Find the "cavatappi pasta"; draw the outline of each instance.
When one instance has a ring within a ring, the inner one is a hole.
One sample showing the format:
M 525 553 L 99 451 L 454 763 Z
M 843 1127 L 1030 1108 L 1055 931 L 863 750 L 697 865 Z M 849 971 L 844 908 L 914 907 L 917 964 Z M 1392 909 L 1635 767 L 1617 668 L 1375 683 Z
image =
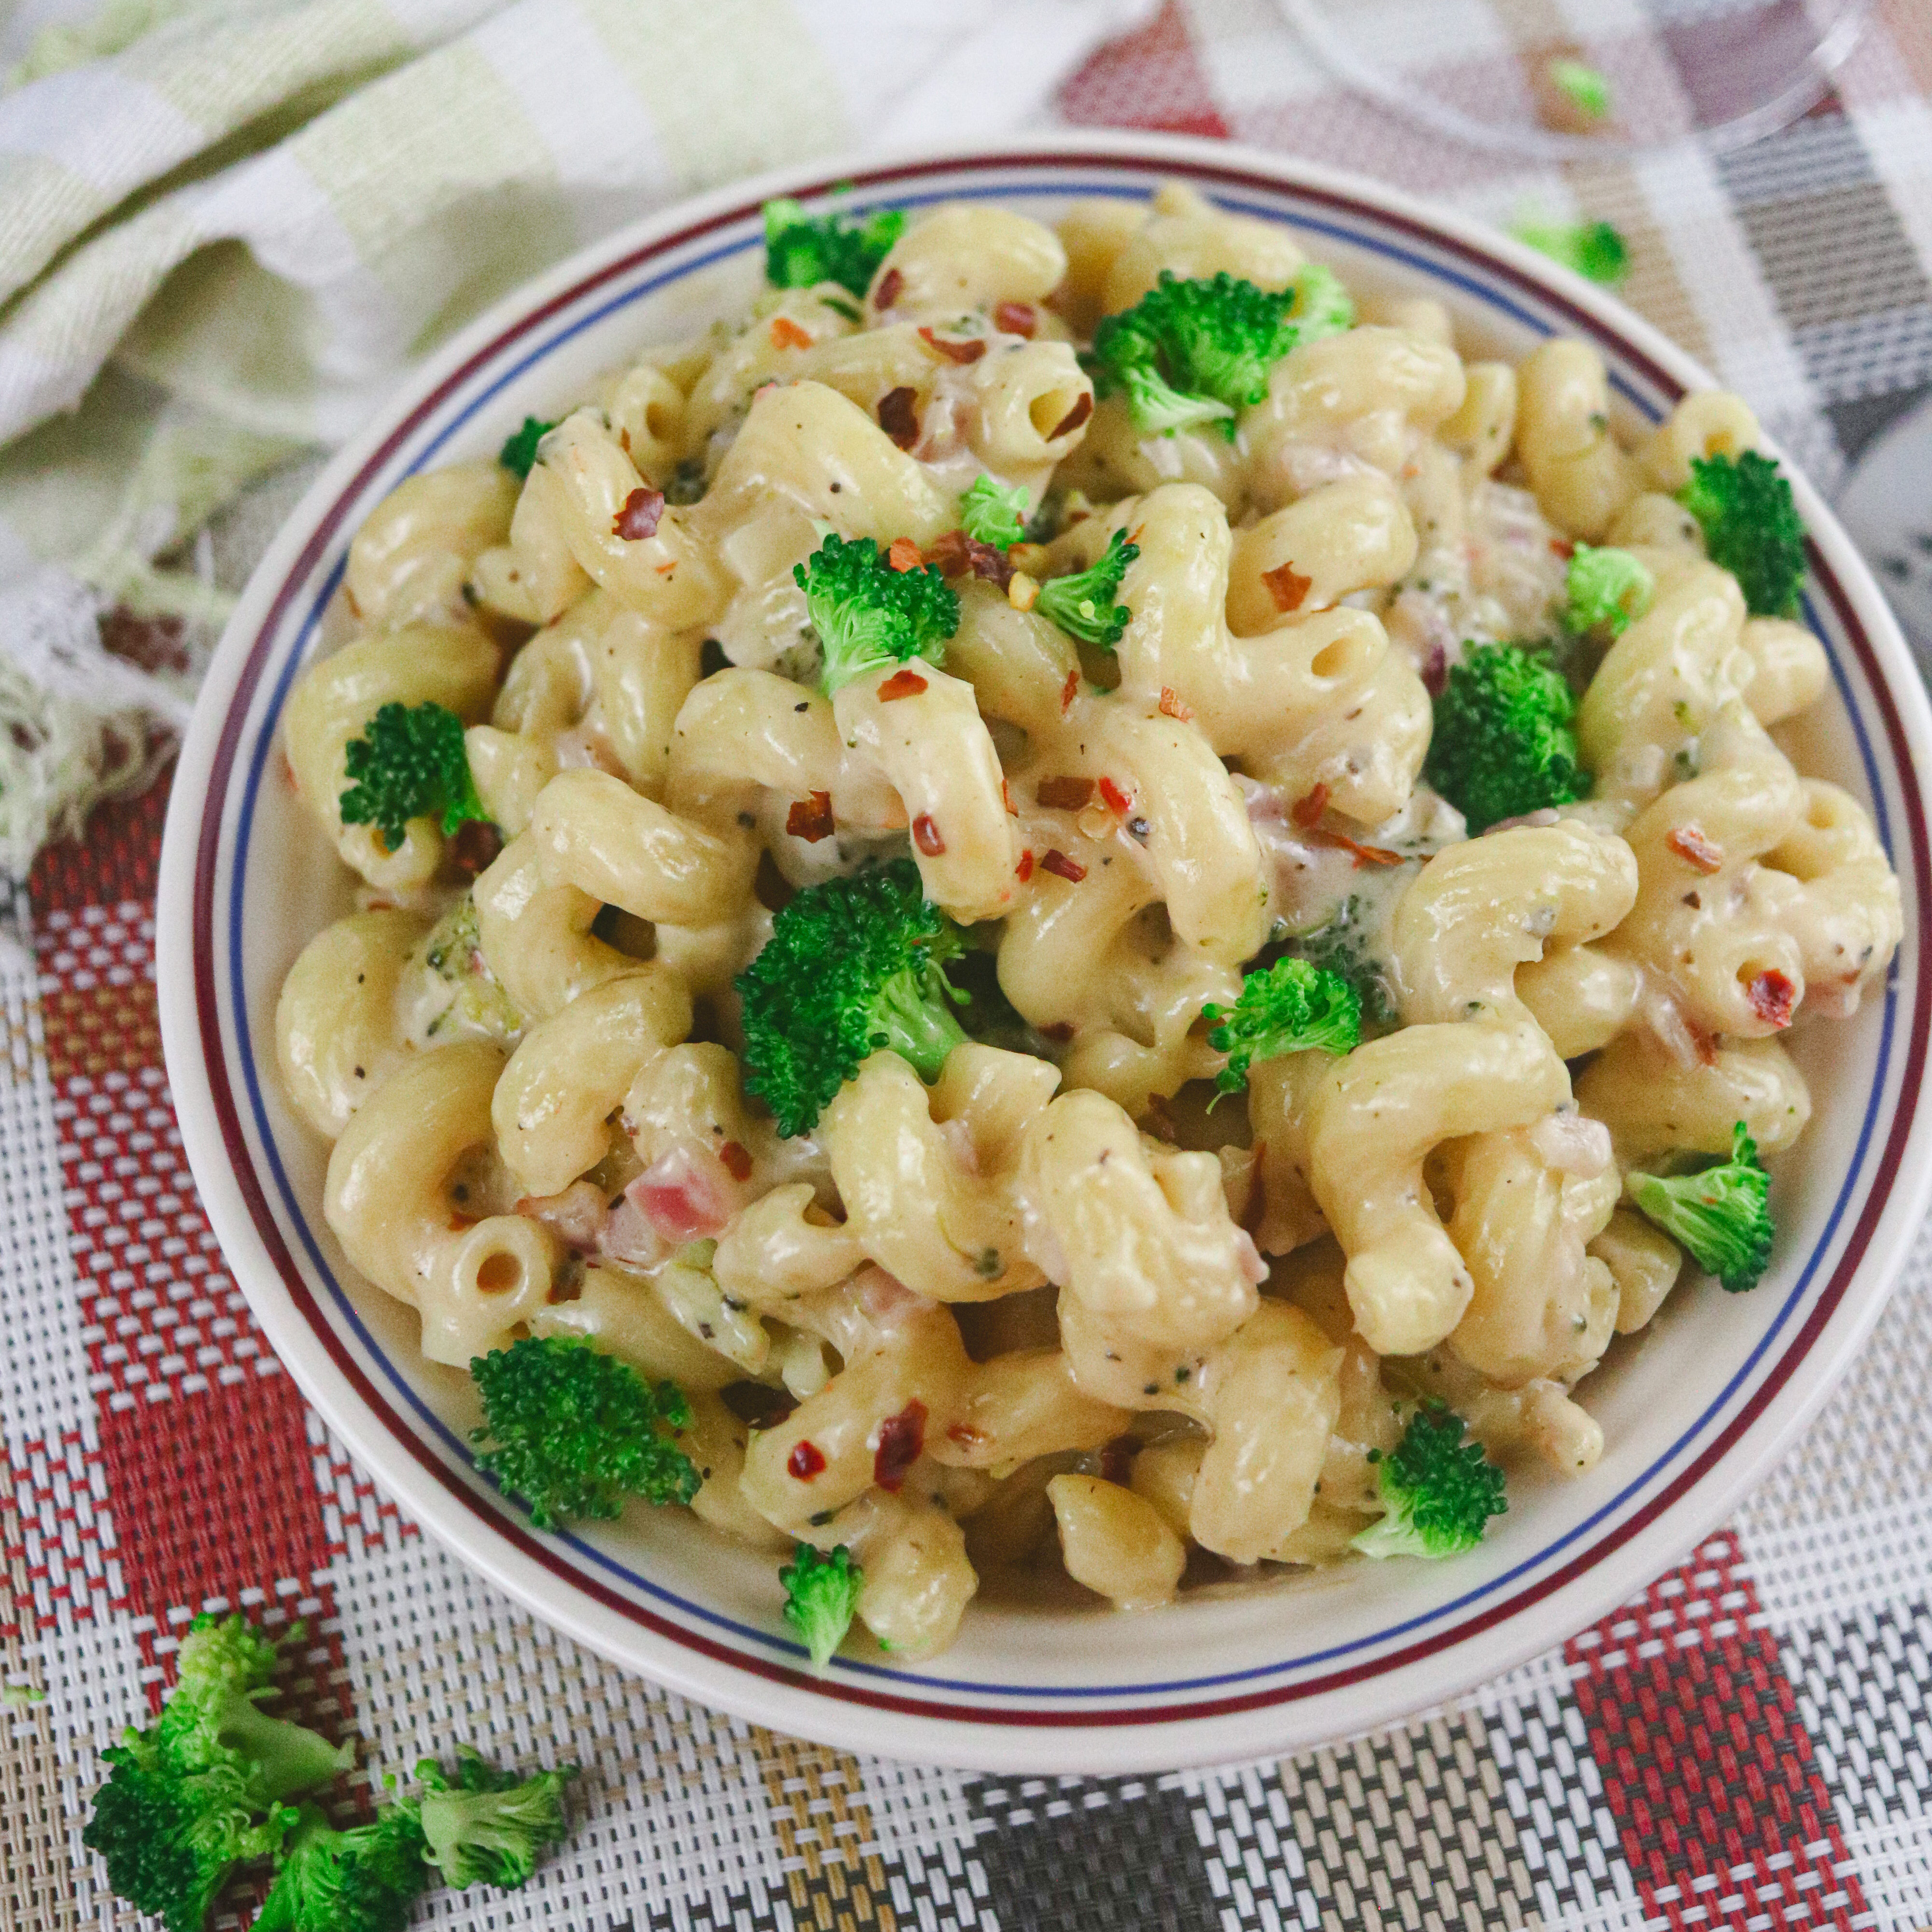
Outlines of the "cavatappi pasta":
M 294 784 L 364 888 L 359 909 L 310 941 L 282 991 L 277 1043 L 292 1107 L 332 1142 L 326 1212 L 355 1267 L 420 1313 L 424 1354 L 456 1368 L 523 1335 L 581 1336 L 686 1391 L 699 1516 L 754 1546 L 848 1545 L 863 1573 L 858 1618 L 902 1658 L 946 1646 L 984 1575 L 1064 1576 L 1130 1608 L 1253 1565 L 1330 1563 L 1379 1512 L 1376 1474 L 1420 1388 L 1439 1394 L 1492 1452 L 1586 1470 L 1603 1440 L 1575 1390 L 1614 1340 L 1651 1321 L 1683 1270 L 1678 1248 L 1624 1200 L 1624 1173 L 1669 1154 L 1725 1154 L 1738 1121 L 1773 1155 L 1803 1131 L 1810 1102 L 1780 1032 L 1851 1011 L 1884 974 L 1901 930 L 1898 889 L 1865 812 L 1842 790 L 1795 770 L 1774 733 L 1824 690 L 1823 650 L 1796 622 L 1753 615 L 1676 497 L 1695 458 L 1751 449 L 1757 426 L 1735 398 L 1696 394 L 1633 447 L 1611 434 L 1604 366 L 1582 343 L 1550 341 L 1520 366 L 1462 360 L 1438 305 L 1407 301 L 1291 349 L 1236 421 L 1146 436 L 1120 394 L 1100 394 L 1077 345 L 1172 273 L 1288 287 L 1307 268 L 1288 233 L 1168 188 L 1146 209 L 1076 206 L 1055 229 L 988 206 L 946 207 L 908 225 L 859 300 L 835 285 L 766 290 L 738 320 L 615 370 L 543 436 L 526 477 L 478 461 L 406 481 L 356 537 L 343 598 L 356 634 L 304 672 L 286 720 Z M 787 1139 L 744 1086 L 734 986 L 794 892 L 884 860 L 910 858 L 928 898 L 959 926 L 1000 1026 L 954 1049 L 932 1085 L 890 1051 L 867 1058 L 807 1133 Z M 1472 644 L 1563 640 L 1566 556 L 1576 542 L 1627 549 L 1654 580 L 1648 608 L 1614 639 L 1568 642 L 1587 796 L 1468 838 L 1462 815 L 1422 781 L 1435 693 Z M 979 477 L 1026 491 L 1034 536 L 984 574 L 952 544 L 957 631 L 903 696 L 881 670 L 825 695 L 797 567 L 832 533 L 940 559 Z M 1368 1025 L 1355 1051 L 1257 1060 L 1244 1094 L 1208 1111 L 1222 1066 L 1203 1007 L 1232 1007 L 1256 956 L 1343 932 L 1363 967 Z M 342 814 L 349 746 L 383 704 L 454 711 L 491 836 L 415 818 L 396 844 Z M 1084 646 L 1033 607 L 1034 586 L 1089 565 L 1118 530 L 1134 544 L 1117 648 Z

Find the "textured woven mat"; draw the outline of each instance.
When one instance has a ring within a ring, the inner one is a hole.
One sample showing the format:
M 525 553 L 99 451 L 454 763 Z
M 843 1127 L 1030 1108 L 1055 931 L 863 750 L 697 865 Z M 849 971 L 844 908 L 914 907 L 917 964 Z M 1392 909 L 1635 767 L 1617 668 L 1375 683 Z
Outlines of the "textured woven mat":
M 1136 1780 L 992 1779 L 856 1759 L 760 1732 L 628 1680 L 536 1624 L 425 1542 L 320 1424 L 266 1349 L 217 1250 L 184 1164 L 158 1049 L 152 902 L 163 794 L 98 817 L 86 848 L 54 850 L 0 916 L 0 1678 L 46 1691 L 44 1703 L 0 1712 L 0 1929 L 131 1926 L 78 1846 L 100 1744 L 159 1700 L 178 1628 L 200 1607 L 234 1603 L 311 1618 L 303 1696 L 392 1765 L 458 1736 L 517 1762 L 574 1759 L 586 1768 L 572 1840 L 521 1894 L 436 1896 L 427 1922 L 477 1928 L 1025 1929 L 1562 1927 L 1567 1932 L 1931 1926 L 1932 1430 L 1921 1366 L 1932 1357 L 1932 1245 L 1923 1244 L 1878 1335 L 1808 1439 L 1734 1522 L 1636 1602 L 1479 1694 L 1402 1729 L 1274 1764 Z M 1097 58 L 1062 96 L 1066 118 L 1230 135 L 1352 166 L 1505 220 L 1526 200 L 1616 220 L 1636 250 L 1632 299 L 1747 396 L 1828 488 L 1876 431 L 1932 384 L 1932 7 L 1893 0 L 1829 100 L 1787 132 L 1720 162 L 1693 150 L 1534 174 L 1410 131 L 1342 94 L 1298 57 L 1269 0 L 1192 0 Z M 1656 70 L 1674 8 L 1558 0 L 1430 0 L 1430 48 L 1458 50 L 1444 85 L 1478 101 L 1521 48 L 1600 27 L 1592 50 L 1619 73 Z

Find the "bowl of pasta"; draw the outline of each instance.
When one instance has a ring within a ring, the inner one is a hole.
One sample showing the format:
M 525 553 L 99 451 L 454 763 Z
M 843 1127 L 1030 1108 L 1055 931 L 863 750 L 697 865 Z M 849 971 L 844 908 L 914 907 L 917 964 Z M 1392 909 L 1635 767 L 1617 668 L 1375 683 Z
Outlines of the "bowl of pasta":
M 1049 143 L 774 179 L 698 201 L 575 258 L 493 311 L 437 357 L 317 481 L 243 597 L 183 750 L 163 855 L 159 956 L 164 1040 L 188 1154 L 227 1258 L 284 1364 L 376 1478 L 462 1558 L 569 1636 L 684 1694 L 837 1745 L 996 1770 L 1126 1771 L 1273 1754 L 1388 1721 L 1544 1651 L 1637 1589 L 1720 1520 L 1814 1407 L 1870 1328 L 1924 1207 L 1928 706 L 1885 605 L 1842 533 L 1738 401 L 1603 293 L 1489 233 L 1359 181 L 1216 143 L 1056 135 Z

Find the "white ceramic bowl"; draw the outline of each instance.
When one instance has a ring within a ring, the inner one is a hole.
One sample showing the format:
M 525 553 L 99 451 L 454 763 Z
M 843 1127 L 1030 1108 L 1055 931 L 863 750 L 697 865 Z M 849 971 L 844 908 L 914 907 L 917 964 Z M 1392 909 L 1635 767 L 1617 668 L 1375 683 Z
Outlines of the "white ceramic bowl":
M 851 1748 L 996 1770 L 1122 1772 L 1274 1754 L 1393 1720 L 1531 1657 L 1599 1616 L 1676 1560 L 1730 1510 L 1825 1395 L 1870 1328 L 1922 1214 L 1932 1151 L 1920 1095 L 1930 1012 L 1921 931 L 1929 896 L 1927 808 L 1915 770 L 1932 770 L 1932 718 L 1906 650 L 1864 567 L 1812 491 L 1797 484 L 1813 542 L 1809 618 L 1829 646 L 1835 687 L 1805 728 L 1804 760 L 1867 801 L 1904 880 L 1906 930 L 1892 986 L 1850 1024 L 1807 1029 L 1794 1044 L 1817 1103 L 1808 1137 L 1780 1174 L 1777 1265 L 1748 1298 L 1691 1286 L 1586 1385 L 1609 1447 L 1580 1480 L 1518 1475 L 1509 1511 L 1478 1552 L 1452 1563 L 1358 1563 L 1252 1594 L 1190 1600 L 1138 1617 L 975 1606 L 952 1651 L 922 1666 L 855 1652 L 814 1678 L 782 1621 L 772 1561 L 727 1545 L 679 1511 L 549 1536 L 475 1473 L 465 1443 L 475 1412 L 466 1377 L 424 1365 L 412 1341 L 414 1316 L 352 1275 L 320 1212 L 326 1154 L 277 1091 L 272 1017 L 281 978 L 304 940 L 346 904 L 346 881 L 281 777 L 278 719 L 359 521 L 388 490 L 416 470 L 491 452 L 526 413 L 549 416 L 638 344 L 679 336 L 747 298 L 759 280 L 759 202 L 854 181 L 860 204 L 986 197 L 1051 218 L 1073 196 L 1144 196 L 1162 178 L 1181 176 L 1225 206 L 1282 222 L 1354 283 L 1436 295 L 1454 312 L 1464 347 L 1517 358 L 1550 332 L 1580 334 L 1607 356 L 1622 426 L 1633 430 L 1707 377 L 1618 303 L 1493 235 L 1356 179 L 1217 143 L 1052 135 L 1034 144 L 888 166 L 796 171 L 705 198 L 579 256 L 494 310 L 436 359 L 317 481 L 256 574 L 214 664 L 176 779 L 159 887 L 160 1003 L 167 1059 L 189 1157 L 228 1259 L 274 1346 L 307 1394 L 401 1505 L 468 1563 L 573 1638 L 680 1692 L 782 1730 Z

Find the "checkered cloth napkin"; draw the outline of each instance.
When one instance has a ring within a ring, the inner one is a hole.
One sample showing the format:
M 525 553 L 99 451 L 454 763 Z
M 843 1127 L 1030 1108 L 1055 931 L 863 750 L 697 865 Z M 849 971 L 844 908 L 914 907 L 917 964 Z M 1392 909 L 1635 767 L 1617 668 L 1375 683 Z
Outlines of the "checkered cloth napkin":
M 159 1700 L 178 1629 L 196 1610 L 230 1604 L 309 1618 L 315 1636 L 297 1694 L 327 1721 L 359 1730 L 379 1766 L 464 1736 L 503 1761 L 584 1766 L 572 1838 L 522 1893 L 436 1895 L 427 1922 L 484 1928 L 1557 1928 L 1572 1932 L 1932 1926 L 1932 1427 L 1921 1366 L 1932 1358 L 1932 1243 L 1922 1243 L 1876 1337 L 1806 1440 L 1733 1521 L 1640 1598 L 1504 1680 L 1402 1727 L 1276 1762 L 1136 1780 L 992 1778 L 851 1756 L 758 1731 L 626 1678 L 536 1624 L 424 1540 L 334 1440 L 267 1352 L 216 1247 L 183 1162 L 157 1042 L 151 916 L 165 786 L 98 813 L 85 845 L 51 848 L 0 917 L 0 1678 L 46 1700 L 0 1710 L 0 1929 L 16 1932 L 134 1924 L 78 1846 L 100 1746 Z M 1633 243 L 1632 299 L 1741 392 L 1828 488 L 1879 430 L 1932 383 L 1932 20 L 1924 0 L 1887 0 L 1831 97 L 1783 134 L 1720 159 L 1693 144 L 1539 172 L 1421 134 L 1340 92 L 1298 52 L 1269 0 L 1172 0 L 1147 26 L 1102 49 L 1058 94 L 1061 118 L 1227 135 L 1355 167 L 1502 219 L 1532 204 L 1614 220 Z M 1522 50 L 1582 30 L 1596 64 L 1636 81 L 1671 70 L 1682 0 L 1556 8 L 1556 0 L 1431 0 L 1419 50 L 1454 97 L 1477 102 Z

